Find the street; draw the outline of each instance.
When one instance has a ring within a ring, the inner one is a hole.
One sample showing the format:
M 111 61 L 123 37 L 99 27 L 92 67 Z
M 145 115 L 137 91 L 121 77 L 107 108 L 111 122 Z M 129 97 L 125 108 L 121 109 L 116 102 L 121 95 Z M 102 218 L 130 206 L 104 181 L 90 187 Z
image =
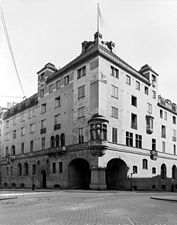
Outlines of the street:
M 95 191 L 70 190 L 68 191 L 30 192 L 11 191 L 7 192 L 0 192 L 5 197 L 7 195 L 11 199 L 0 199 L 0 225 L 177 225 L 177 202 L 166 201 L 151 199 L 151 196 L 165 195 L 166 193 L 123 192 L 113 191 L 101 191 L 103 192 Z M 168 193 L 169 196 L 172 193 Z

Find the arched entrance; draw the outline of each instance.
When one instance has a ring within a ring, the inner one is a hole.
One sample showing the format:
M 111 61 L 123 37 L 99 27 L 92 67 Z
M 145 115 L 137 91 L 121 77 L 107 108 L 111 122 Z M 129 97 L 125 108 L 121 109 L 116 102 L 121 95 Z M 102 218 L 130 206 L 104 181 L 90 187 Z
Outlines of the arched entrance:
M 124 161 L 120 159 L 116 158 L 114 159 L 112 159 L 108 162 L 106 170 L 106 180 L 107 188 L 110 189 L 118 189 L 120 190 L 129 189 L 128 184 L 128 180 L 127 176 L 128 170 L 129 169 Z
M 69 163 L 68 174 L 68 185 L 70 188 L 74 188 L 74 189 L 78 188 L 83 189 L 88 189 L 90 184 L 90 176 L 91 178 L 90 166 L 87 160 L 79 158 L 73 160 Z
M 47 171 L 43 170 L 41 172 L 41 188 L 46 188 L 46 172 Z

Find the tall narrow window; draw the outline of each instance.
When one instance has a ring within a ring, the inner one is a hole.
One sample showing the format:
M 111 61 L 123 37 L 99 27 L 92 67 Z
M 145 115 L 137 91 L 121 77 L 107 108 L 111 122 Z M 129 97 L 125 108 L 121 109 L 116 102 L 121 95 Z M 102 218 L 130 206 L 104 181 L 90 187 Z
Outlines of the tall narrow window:
M 140 90 L 140 82 L 138 81 L 136 81 L 136 89 L 139 90 Z
M 42 137 L 41 140 L 41 146 L 42 150 L 45 149 L 45 137 Z
M 162 145 L 162 152 L 166 153 L 165 152 L 165 142 L 163 140 Z
M 131 128 L 136 129 L 137 129 L 137 115 L 132 113 L 131 116 Z
M 21 143 L 21 154 L 25 153 L 24 152 L 24 143 L 25 142 Z
M 41 105 L 41 114 L 46 112 L 46 103 L 45 103 Z
M 112 66 L 111 67 L 111 75 L 114 77 L 119 78 L 119 70 Z
M 117 143 L 117 128 L 114 128 L 113 126 L 112 131 L 112 142 Z
M 56 173 L 56 163 L 54 161 L 52 164 L 52 173 Z
M 166 179 L 167 169 L 166 170 L 166 166 L 167 165 L 163 164 L 161 166 L 161 179 Z
M 163 110 L 160 110 L 160 118 L 163 118 Z
M 140 135 L 136 134 L 135 138 L 136 136 L 136 147 L 138 148 L 142 148 L 142 135 Z
M 32 139 L 30 142 L 30 152 L 33 152 L 34 145 L 34 141 Z
M 133 133 L 127 132 L 126 133 L 126 145 L 129 146 L 133 147 Z
M 143 169 L 148 169 L 148 163 L 147 159 L 143 159 L 143 167 L 142 165 Z
M 174 143 L 173 148 L 174 155 L 176 155 L 176 145 Z
M 162 138 L 166 138 L 166 128 L 163 124 L 161 127 L 161 136 Z
M 82 108 L 78 108 L 78 118 L 80 118 L 85 116 L 85 107 L 80 107 Z
M 137 107 L 137 97 L 136 97 L 132 95 L 131 98 L 131 105 Z
M 174 115 L 172 118 L 173 124 L 176 124 L 176 117 Z
M 16 136 L 16 130 L 13 130 L 13 137 L 15 140 Z
M 145 86 L 144 91 L 147 96 L 149 92 L 149 91 L 148 87 Z
M 152 139 L 152 150 L 156 151 L 156 139 Z
M 79 128 L 79 143 L 83 143 L 84 141 L 84 128 Z
M 126 76 L 126 84 L 131 85 L 131 77 L 127 75 Z
M 44 97 L 44 89 L 41 89 L 40 92 L 40 96 L 41 98 Z
M 173 131 L 173 133 L 172 140 L 175 141 L 176 141 L 176 129 L 171 130 Z
M 152 98 L 155 99 L 156 99 L 156 92 L 154 91 L 152 91 Z
M 21 127 L 21 136 L 24 136 L 25 134 L 25 127 Z
M 164 115 L 164 120 L 167 120 L 167 112 L 165 110 Z
M 59 173 L 62 173 L 63 171 L 63 166 L 62 162 L 59 162 Z
M 69 83 L 69 75 L 68 75 L 64 77 L 64 85 L 70 84 Z
M 79 87 L 78 90 L 78 99 L 85 97 L 85 85 L 83 85 Z
M 148 103 L 147 104 L 147 112 L 150 114 L 152 114 L 152 104 Z
M 83 67 L 77 70 L 77 79 L 80 79 L 81 77 L 86 76 L 86 66 L 83 66 Z
M 55 98 L 55 108 L 60 107 L 60 97 L 56 97 L 58 98 Z
M 55 144 L 55 140 L 54 136 L 51 136 L 50 143 L 50 147 L 53 148 L 54 148 Z
M 118 99 L 118 87 L 117 87 L 113 85 L 112 86 L 112 95 L 111 96 Z

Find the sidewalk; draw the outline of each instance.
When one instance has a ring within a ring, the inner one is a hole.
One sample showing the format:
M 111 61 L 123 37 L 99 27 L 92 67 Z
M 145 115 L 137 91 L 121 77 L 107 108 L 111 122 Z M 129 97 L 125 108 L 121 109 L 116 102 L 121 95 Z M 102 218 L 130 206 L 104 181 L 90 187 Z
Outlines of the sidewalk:
M 170 201 L 177 202 L 177 195 L 171 195 L 169 196 L 151 196 L 151 199 L 159 200 Z

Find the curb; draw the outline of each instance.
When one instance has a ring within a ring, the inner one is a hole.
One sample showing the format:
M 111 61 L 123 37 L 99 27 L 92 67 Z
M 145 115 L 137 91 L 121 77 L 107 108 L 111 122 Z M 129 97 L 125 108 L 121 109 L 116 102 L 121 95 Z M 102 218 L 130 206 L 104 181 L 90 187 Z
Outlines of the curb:
M 9 197 L 5 198 L 0 198 L 0 201 L 5 200 L 17 199 L 17 197 Z
M 174 196 L 166 197 L 160 197 L 152 196 L 151 199 L 159 200 L 168 201 L 177 202 L 177 198 L 176 195 L 174 199 Z

